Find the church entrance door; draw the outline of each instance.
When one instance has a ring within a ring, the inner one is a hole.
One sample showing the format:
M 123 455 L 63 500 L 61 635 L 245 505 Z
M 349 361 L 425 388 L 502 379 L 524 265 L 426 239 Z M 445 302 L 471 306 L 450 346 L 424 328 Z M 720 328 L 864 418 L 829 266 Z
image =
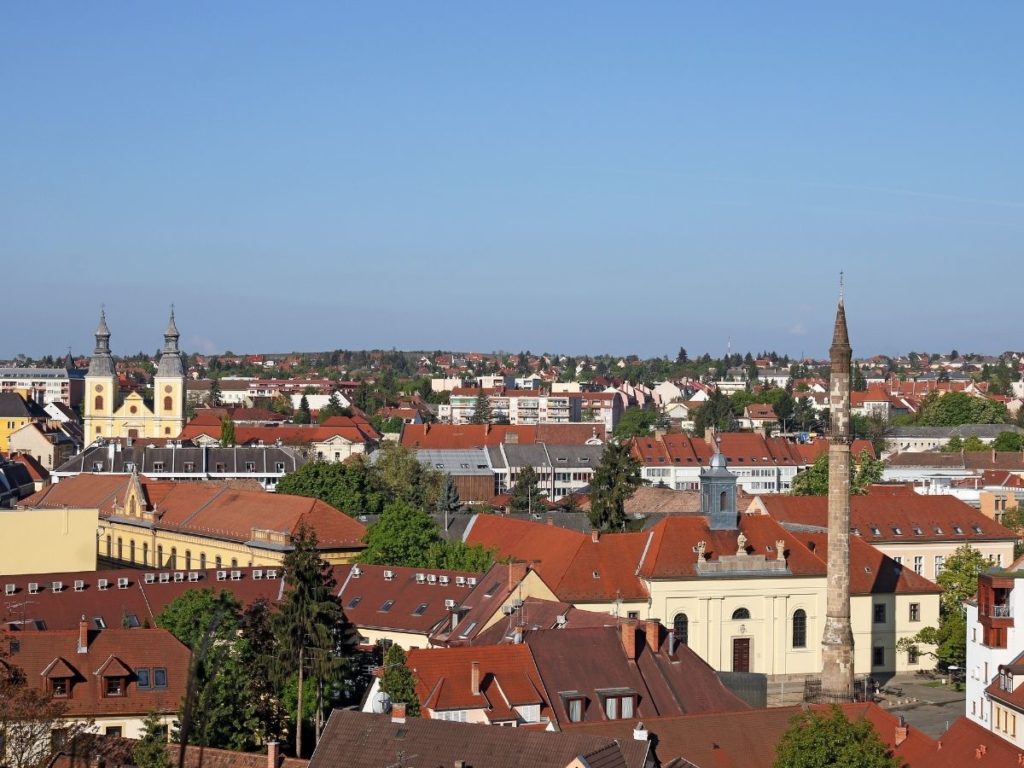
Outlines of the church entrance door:
M 733 638 L 732 661 L 732 671 L 746 673 L 750 671 L 750 638 Z

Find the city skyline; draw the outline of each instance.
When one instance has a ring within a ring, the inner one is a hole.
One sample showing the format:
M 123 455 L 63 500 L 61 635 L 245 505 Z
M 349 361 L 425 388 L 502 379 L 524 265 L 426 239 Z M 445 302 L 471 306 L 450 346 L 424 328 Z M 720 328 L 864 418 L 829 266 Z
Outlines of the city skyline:
M 2 12 L 12 40 L 0 55 L 10 116 L 0 127 L 0 246 L 6 268 L 8 322 L 38 311 L 48 280 L 63 287 L 48 311 L 0 343 L 0 357 L 86 350 L 100 303 L 109 306 L 116 350 L 155 349 L 166 305 L 177 303 L 185 348 L 191 351 L 318 349 L 496 349 L 673 356 L 678 347 L 719 356 L 727 347 L 824 357 L 837 273 L 846 269 L 859 351 L 893 355 L 914 348 L 992 352 L 1020 347 L 1012 323 L 992 323 L 991 314 L 1017 302 L 1015 267 L 1021 260 L 1022 158 L 1016 147 L 1024 116 L 1014 77 L 1022 58 L 1016 38 L 1024 10 L 1008 3 L 984 9 L 917 3 L 842 9 L 804 4 L 710 8 L 667 3 L 636 8 L 581 3 L 539 8 L 306 5 L 301 11 L 267 4 L 80 8 L 10 7 Z

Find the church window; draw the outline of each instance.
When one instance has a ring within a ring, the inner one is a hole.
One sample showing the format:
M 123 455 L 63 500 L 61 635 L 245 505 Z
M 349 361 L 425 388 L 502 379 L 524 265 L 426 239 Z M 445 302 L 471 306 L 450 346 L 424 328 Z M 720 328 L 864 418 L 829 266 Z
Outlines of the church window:
M 135 548 L 135 543 L 134 539 L 130 541 L 130 562 L 134 564 L 136 555 Z
M 673 637 L 676 645 L 688 645 L 688 616 L 684 613 L 678 613 L 673 620 Z
M 137 406 L 133 405 L 129 408 L 131 414 L 136 414 L 138 410 Z
M 156 559 L 155 564 L 157 567 L 161 567 L 164 565 L 163 552 L 163 545 L 157 545 L 156 552 Z
M 109 559 L 112 554 L 112 539 L 111 535 L 106 535 L 106 554 Z
M 728 497 L 727 491 L 722 491 L 720 495 L 720 511 L 727 511 Z
M 177 567 L 177 552 L 176 547 L 172 547 L 170 551 L 169 567 L 173 569 Z
M 733 620 L 750 620 L 750 613 L 748 609 L 744 608 L 738 608 L 733 612 L 732 617 Z
M 794 648 L 806 648 L 807 632 L 806 634 L 807 625 L 806 612 L 802 609 L 797 609 L 793 615 L 792 638 L 792 643 Z
M 169 396 L 165 396 L 163 399 L 163 407 L 165 411 L 173 411 L 173 399 Z
M 122 561 L 123 557 L 123 541 L 121 537 L 118 537 L 117 542 L 117 559 Z
M 94 399 L 94 409 L 98 411 L 103 410 L 104 406 L 104 400 L 102 395 L 96 395 Z
M 143 560 L 143 565 L 149 565 L 149 550 L 148 543 L 144 542 L 142 546 Z

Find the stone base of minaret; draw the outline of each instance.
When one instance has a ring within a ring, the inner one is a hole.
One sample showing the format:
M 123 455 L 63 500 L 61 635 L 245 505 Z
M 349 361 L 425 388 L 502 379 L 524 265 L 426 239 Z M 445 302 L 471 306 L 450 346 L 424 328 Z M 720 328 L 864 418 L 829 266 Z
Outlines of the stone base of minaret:
M 827 703 L 841 703 L 854 701 L 854 672 L 853 639 L 849 621 L 837 620 L 829 617 L 826 622 L 822 645 L 823 668 L 821 682 L 821 701 Z

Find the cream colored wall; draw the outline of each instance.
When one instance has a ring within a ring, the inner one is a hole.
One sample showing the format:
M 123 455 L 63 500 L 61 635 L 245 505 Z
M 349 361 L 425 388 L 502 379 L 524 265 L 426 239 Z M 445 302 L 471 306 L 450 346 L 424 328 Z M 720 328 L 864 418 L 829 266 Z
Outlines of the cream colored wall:
M 860 595 L 851 597 L 851 622 L 854 638 L 854 656 L 856 674 L 905 673 L 935 668 L 936 660 L 927 653 L 933 647 L 924 645 L 918 646 L 921 653 L 917 665 L 909 665 L 907 652 L 898 651 L 896 647 L 899 640 L 912 636 L 925 627 L 938 625 L 939 594 L 884 594 L 880 595 Z M 873 666 L 873 649 L 876 645 L 885 648 L 885 663 L 880 666 Z M 874 607 L 877 603 L 885 606 L 886 614 L 884 623 L 874 623 Z M 914 602 L 920 606 L 920 621 L 910 622 L 910 606 Z
M 160 437 L 176 437 L 182 430 L 185 424 L 184 413 L 184 380 L 179 378 L 154 378 L 154 408 L 156 419 L 153 425 L 153 436 Z M 171 410 L 164 409 L 164 397 L 171 397 Z
M 623 618 L 628 616 L 630 612 L 635 612 L 640 619 L 645 619 L 650 618 L 650 607 L 647 600 L 640 601 L 624 601 L 617 603 L 611 602 L 590 603 L 578 602 L 573 604 L 577 609 L 601 613 L 605 613 L 615 617 L 617 611 L 618 616 Z
M 105 520 L 106 532 L 97 542 L 97 553 L 101 559 L 157 569 L 196 570 L 201 568 L 201 554 L 206 556 L 206 568 L 217 568 L 216 558 L 221 557 L 221 568 L 230 569 L 234 559 L 237 567 L 274 567 L 283 565 L 284 552 L 251 547 L 241 543 L 183 534 L 177 532 L 147 529 L 139 526 Z M 358 552 L 324 552 L 321 556 L 331 564 L 344 564 L 352 561 Z M 162 545 L 163 561 L 157 564 L 155 554 Z M 143 560 L 143 544 L 148 545 L 148 561 Z M 169 562 L 173 548 L 176 552 L 176 563 L 172 566 Z M 135 559 L 131 557 L 131 543 L 135 542 Z M 106 543 L 106 536 L 111 536 L 109 555 Z M 186 564 L 186 552 L 191 552 L 191 562 Z M 118 551 L 119 538 L 121 542 L 120 557 Z
M 361 637 L 366 639 L 367 644 L 375 644 L 383 640 L 388 640 L 407 650 L 414 648 L 426 648 L 431 647 L 426 634 L 415 633 L 375 628 L 369 628 L 356 624 L 357 629 Z
M 824 577 L 811 578 L 715 579 L 646 582 L 651 594 L 650 617 L 659 619 L 670 631 L 677 613 L 686 613 L 689 621 L 689 646 L 717 670 L 732 670 L 732 639 L 751 638 L 750 671 L 768 674 L 813 674 L 821 670 L 820 639 L 824 626 L 826 581 Z M 802 608 L 807 614 L 807 648 L 792 648 L 792 614 Z M 750 620 L 734 620 L 730 617 L 738 608 L 746 608 L 750 613 Z
M 95 551 L 99 521 L 97 509 L 52 509 L 0 510 L 0 570 L 5 575 L 96 570 Z
M 0 420 L 0 452 L 8 453 L 10 449 L 10 436 L 31 422 L 28 418 L 2 417 Z
M 122 731 L 122 738 L 141 739 L 145 732 L 145 721 L 147 714 L 140 715 L 121 715 L 97 717 L 93 719 L 89 732 L 100 734 L 105 734 L 107 727 L 120 727 Z M 159 715 L 160 724 L 167 727 L 169 734 L 177 719 L 176 714 Z
M 1020 748 L 1024 748 L 1024 715 L 994 700 L 991 700 L 991 718 L 989 722 L 992 730 L 1002 738 Z
M 524 600 L 530 597 L 540 599 L 555 601 L 559 600 L 536 572 L 529 570 L 519 585 L 505 601 L 497 608 L 495 612 L 477 632 L 482 632 L 504 618 L 506 614 L 502 610 L 504 606 L 512 604 L 516 600 Z
M 926 542 L 916 543 L 873 543 L 873 546 L 891 558 L 901 558 L 902 566 L 914 570 L 914 556 L 923 557 L 921 575 L 932 581 L 936 581 L 935 566 L 935 556 L 942 556 L 946 561 L 954 555 L 958 547 L 964 543 L 968 543 L 984 556 L 1007 566 L 1014 561 L 1014 545 L 1012 540 L 1003 542 L 961 542 L 938 543 Z
M 128 437 L 130 430 L 136 430 L 140 438 L 158 438 L 177 437 L 184 425 L 184 380 L 180 378 L 154 379 L 154 409 L 149 408 L 140 394 L 136 392 L 128 394 L 120 404 L 114 404 L 118 394 L 117 381 L 113 379 L 87 377 L 84 426 L 86 439 L 90 443 L 98 437 Z M 173 407 L 170 412 L 163 409 L 163 399 L 166 395 L 173 397 Z M 95 399 L 98 394 L 103 396 L 103 409 L 95 409 Z
M 54 445 L 35 428 L 30 428 L 27 419 L 22 426 L 10 433 L 8 447 L 9 452 L 17 452 L 30 455 L 37 459 L 45 469 L 50 470 L 55 468 Z M 0 419 L 0 432 L 8 419 Z M 2 446 L 2 436 L 0 436 L 0 450 L 4 450 Z

